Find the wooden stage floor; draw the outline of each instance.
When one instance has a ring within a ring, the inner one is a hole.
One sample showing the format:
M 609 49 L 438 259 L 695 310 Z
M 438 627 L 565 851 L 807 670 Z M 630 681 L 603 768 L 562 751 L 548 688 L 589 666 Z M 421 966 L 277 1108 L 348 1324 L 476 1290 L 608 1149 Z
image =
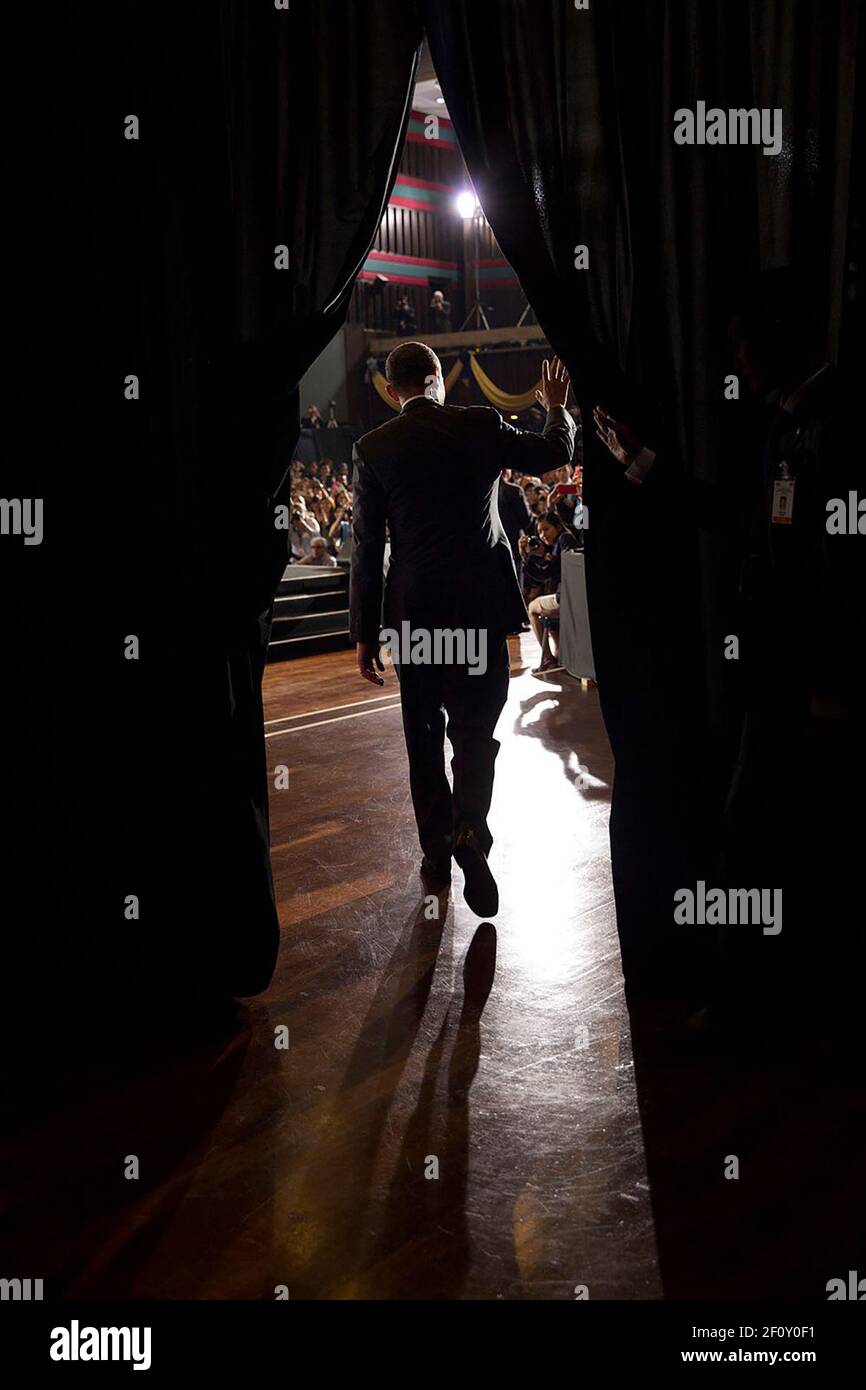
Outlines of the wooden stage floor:
M 572 1300 L 585 1290 L 590 1299 L 822 1297 L 823 1281 L 855 1266 L 857 1167 L 862 1157 L 862 1096 L 826 1058 L 789 1056 L 776 1065 L 733 1057 L 638 1062 L 636 1074 L 620 969 L 608 855 L 611 758 L 594 691 L 564 675 L 534 678 L 515 644 L 491 822 L 502 909 L 494 925 L 479 922 L 462 902 L 460 871 L 436 921 L 421 889 L 395 678 L 380 692 L 357 678 L 351 651 L 269 666 L 265 688 L 268 765 L 288 768 L 288 786 L 271 794 L 273 858 L 283 937 L 275 980 L 264 996 L 240 1006 L 230 1024 L 118 1046 L 111 1058 L 79 1064 L 66 1087 L 49 1078 L 50 1104 L 34 1102 L 13 1140 L 5 1274 L 45 1278 L 46 1298 L 269 1299 L 283 1286 L 292 1299 L 441 1299 Z M 725 1156 L 743 1155 L 744 1182 L 724 1182 Z M 139 1178 L 125 1177 L 128 1156 L 139 1158 Z M 528 636 L 521 640 L 527 663 L 538 651 Z
M 268 761 L 289 768 L 289 790 L 272 795 L 273 858 L 285 938 L 268 1012 L 292 1025 L 291 1051 L 280 1065 L 290 1094 L 294 1137 L 279 1187 L 278 1220 L 287 1234 L 285 1278 L 299 1297 L 572 1299 L 580 1283 L 596 1298 L 646 1298 L 660 1292 L 614 918 L 606 836 L 612 763 L 595 693 L 565 675 L 536 679 L 522 663 L 514 640 L 509 698 L 500 723 L 491 862 L 500 884 L 501 911 L 494 925 L 482 925 L 463 902 L 459 869 L 438 922 L 426 919 L 395 676 L 379 692 L 354 677 L 352 655 L 269 668 L 266 679 Z

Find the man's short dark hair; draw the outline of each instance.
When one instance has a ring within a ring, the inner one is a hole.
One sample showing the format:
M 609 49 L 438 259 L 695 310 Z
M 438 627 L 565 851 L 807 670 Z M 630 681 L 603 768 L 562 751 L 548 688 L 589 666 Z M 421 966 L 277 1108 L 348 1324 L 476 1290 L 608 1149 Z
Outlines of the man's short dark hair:
M 386 379 L 398 394 L 405 395 L 413 391 L 423 392 L 428 378 L 437 374 L 438 360 L 434 352 L 423 343 L 411 341 L 399 346 L 390 353 L 386 362 L 385 373 Z

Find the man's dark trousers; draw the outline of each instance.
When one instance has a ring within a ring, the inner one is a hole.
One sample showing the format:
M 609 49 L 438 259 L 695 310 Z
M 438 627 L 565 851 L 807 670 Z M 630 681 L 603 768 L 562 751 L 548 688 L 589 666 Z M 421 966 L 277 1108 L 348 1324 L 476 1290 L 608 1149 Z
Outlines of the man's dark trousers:
M 495 761 L 500 746 L 493 733 L 507 697 L 509 677 L 507 638 L 490 636 L 485 673 L 471 674 L 472 668 L 465 665 L 403 665 L 398 668 L 401 693 L 403 725 L 410 769 L 410 787 L 422 852 L 436 863 L 449 858 L 456 836 L 464 827 L 473 829 L 484 853 L 488 855 L 493 841 L 487 822 L 493 791 Z M 453 793 L 445 771 L 445 729 L 452 746 Z

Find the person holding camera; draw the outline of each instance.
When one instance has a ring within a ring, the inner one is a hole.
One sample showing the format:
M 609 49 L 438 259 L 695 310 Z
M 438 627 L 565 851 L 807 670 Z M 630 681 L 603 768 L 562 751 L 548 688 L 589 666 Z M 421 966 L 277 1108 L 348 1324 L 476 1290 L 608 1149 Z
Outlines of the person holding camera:
M 441 290 L 435 290 L 432 296 L 430 306 L 432 330 L 438 333 L 452 332 L 451 311 L 450 302 L 446 300 Z
M 353 518 L 353 513 L 350 494 L 342 487 L 335 495 L 335 508 L 334 519 L 328 531 L 328 535 L 336 547 L 338 556 L 344 556 L 348 559 L 351 552 L 351 542 Z
M 290 552 L 292 562 L 298 562 L 310 553 L 311 538 L 320 534 L 320 527 L 316 518 L 308 511 L 303 493 L 299 491 L 291 496 L 291 523 L 289 531 Z
M 523 537 L 520 543 L 525 575 L 534 591 L 528 603 L 529 621 L 543 651 L 539 666 L 533 669 L 533 674 L 542 674 L 559 668 L 556 652 L 557 646 L 551 627 L 547 628 L 549 652 L 545 646 L 545 619 L 559 612 L 561 584 L 561 558 L 563 551 L 577 548 L 577 538 L 555 510 L 549 510 L 537 522 L 538 538 Z
M 394 329 L 397 336 L 408 336 L 414 333 L 416 325 L 416 315 L 407 295 L 403 292 L 398 299 L 394 316 Z
M 572 532 L 577 548 L 584 549 L 584 532 L 587 517 L 582 498 L 582 470 L 577 468 L 568 476 L 567 470 L 559 470 L 553 477 L 548 502 L 548 509 L 556 512 L 568 530 Z
M 317 522 L 322 533 L 326 532 L 330 527 L 333 516 L 333 503 L 322 482 L 316 482 L 312 490 L 310 508 Z

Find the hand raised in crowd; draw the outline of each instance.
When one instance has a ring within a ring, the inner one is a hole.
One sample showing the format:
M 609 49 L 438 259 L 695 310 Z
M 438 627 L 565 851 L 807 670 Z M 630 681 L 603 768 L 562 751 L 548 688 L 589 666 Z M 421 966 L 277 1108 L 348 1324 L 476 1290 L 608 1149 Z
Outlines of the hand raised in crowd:
M 628 424 L 615 418 L 597 405 L 594 409 L 593 415 L 597 436 L 617 461 L 627 467 L 635 460 L 642 448 L 642 442 Z
M 546 411 L 558 406 L 565 407 L 567 399 L 570 377 L 565 367 L 558 357 L 554 357 L 551 361 L 545 360 L 542 365 L 542 378 L 541 387 L 536 390 L 536 400 Z

